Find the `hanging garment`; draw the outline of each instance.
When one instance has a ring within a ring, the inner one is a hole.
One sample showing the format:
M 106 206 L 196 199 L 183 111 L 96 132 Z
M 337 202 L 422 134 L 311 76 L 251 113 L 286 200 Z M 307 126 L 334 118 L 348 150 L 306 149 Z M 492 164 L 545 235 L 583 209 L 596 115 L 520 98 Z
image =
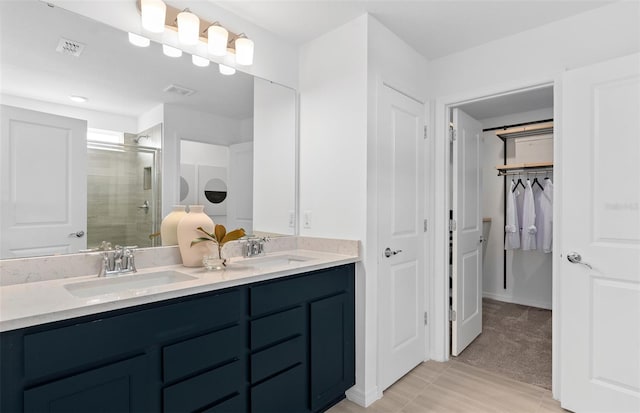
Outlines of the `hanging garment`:
M 533 193 L 531 185 L 531 181 L 527 178 L 523 198 L 523 210 L 521 224 L 522 229 L 521 236 L 521 246 L 522 250 L 536 250 L 536 233 L 537 231 L 535 223 L 536 215 Z
M 505 229 L 505 250 L 509 250 L 518 249 L 520 246 L 519 224 L 516 203 L 516 193 L 514 192 L 515 184 L 512 180 L 509 190 L 506 195 L 507 199 Z
M 553 184 L 551 179 L 545 179 L 544 190 L 542 194 L 540 211 L 543 217 L 541 226 L 542 228 L 542 240 L 540 248 L 543 252 L 548 253 L 552 252 L 552 243 L 553 239 L 552 235 L 553 219 Z
M 542 252 L 544 233 L 545 228 L 543 224 L 545 216 L 545 208 L 543 205 L 545 195 L 543 189 L 536 186 L 532 186 L 533 189 L 534 203 L 536 213 L 536 217 L 535 222 L 537 232 L 536 233 L 536 245 L 538 250 Z

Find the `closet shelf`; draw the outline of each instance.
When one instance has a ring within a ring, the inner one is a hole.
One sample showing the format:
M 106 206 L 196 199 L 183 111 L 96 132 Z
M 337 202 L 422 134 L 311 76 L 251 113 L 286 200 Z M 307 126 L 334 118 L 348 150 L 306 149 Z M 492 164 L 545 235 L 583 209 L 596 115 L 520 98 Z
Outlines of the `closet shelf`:
M 521 163 L 517 164 L 497 165 L 496 168 L 499 171 L 507 171 L 517 169 L 525 169 L 544 168 L 548 168 L 553 167 L 553 162 L 535 162 L 533 163 Z
M 531 124 L 523 125 L 525 126 L 512 127 L 496 131 L 496 136 L 505 141 L 508 139 L 519 138 L 523 137 L 544 135 L 549 134 L 553 134 L 553 120 L 546 122 L 538 122 Z

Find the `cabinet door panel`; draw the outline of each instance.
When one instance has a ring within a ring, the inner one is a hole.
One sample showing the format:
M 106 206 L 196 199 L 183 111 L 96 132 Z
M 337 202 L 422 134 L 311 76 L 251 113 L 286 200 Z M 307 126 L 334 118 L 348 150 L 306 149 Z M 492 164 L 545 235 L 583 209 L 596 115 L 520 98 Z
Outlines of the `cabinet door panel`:
M 137 357 L 53 382 L 24 392 L 24 412 L 134 412 L 149 411 L 147 382 L 146 355 Z
M 349 297 L 346 293 L 313 302 L 310 306 L 310 347 L 311 359 L 310 371 L 311 383 L 311 406 L 314 411 L 341 396 L 345 390 L 355 383 L 354 376 L 354 327 L 353 314 L 349 305 Z
M 284 370 L 298 363 L 302 363 L 305 359 L 306 352 L 304 339 L 301 336 L 256 353 L 251 356 L 251 382 L 255 383 L 269 376 Z

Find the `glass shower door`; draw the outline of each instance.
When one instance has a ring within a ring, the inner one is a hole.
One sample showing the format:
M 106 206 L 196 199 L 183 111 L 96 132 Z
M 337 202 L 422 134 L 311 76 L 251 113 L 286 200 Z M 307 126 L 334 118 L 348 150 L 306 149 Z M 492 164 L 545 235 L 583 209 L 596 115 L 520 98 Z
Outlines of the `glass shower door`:
M 99 247 L 104 240 L 114 245 L 149 247 L 157 245 L 159 241 L 151 235 L 159 231 L 160 199 L 159 150 L 133 145 L 113 144 L 90 142 L 88 146 L 87 207 L 87 238 L 88 248 Z

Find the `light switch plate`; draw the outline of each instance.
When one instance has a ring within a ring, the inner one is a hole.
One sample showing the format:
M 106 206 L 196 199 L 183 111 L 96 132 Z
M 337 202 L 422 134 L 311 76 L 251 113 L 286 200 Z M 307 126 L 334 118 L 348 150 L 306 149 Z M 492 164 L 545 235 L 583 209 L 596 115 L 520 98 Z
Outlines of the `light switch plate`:
M 289 212 L 288 226 L 291 228 L 294 228 L 295 226 L 295 211 L 291 210 Z
M 311 228 L 312 212 L 310 211 L 304 211 L 303 218 L 303 224 L 304 228 L 310 229 Z

